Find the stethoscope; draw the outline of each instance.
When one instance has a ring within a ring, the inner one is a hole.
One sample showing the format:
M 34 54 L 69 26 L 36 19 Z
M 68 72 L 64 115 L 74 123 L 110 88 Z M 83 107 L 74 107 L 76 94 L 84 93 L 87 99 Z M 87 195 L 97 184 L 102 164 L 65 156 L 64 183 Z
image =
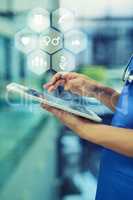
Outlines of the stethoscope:
M 133 70 L 130 70 L 130 64 L 133 64 L 133 56 L 132 56 L 124 72 L 122 80 L 125 82 L 132 83 L 133 81 Z

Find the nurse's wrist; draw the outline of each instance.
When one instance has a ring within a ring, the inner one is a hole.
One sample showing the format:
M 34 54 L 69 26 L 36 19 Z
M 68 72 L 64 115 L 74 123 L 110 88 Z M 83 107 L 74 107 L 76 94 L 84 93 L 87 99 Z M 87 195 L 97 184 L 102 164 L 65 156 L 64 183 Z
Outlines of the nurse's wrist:
M 100 101 L 108 107 L 111 108 L 112 111 L 115 111 L 117 103 L 118 103 L 119 98 L 120 94 L 113 89 L 105 86 L 99 86 L 101 87 L 97 86 L 99 87 L 95 87 L 95 98 Z
M 112 98 L 112 95 L 113 97 L 116 93 L 116 91 L 114 89 L 107 87 L 103 85 L 95 85 L 93 88 L 93 97 L 94 97 L 99 100 L 100 100 L 104 99 L 102 98 L 106 96 L 107 97 Z

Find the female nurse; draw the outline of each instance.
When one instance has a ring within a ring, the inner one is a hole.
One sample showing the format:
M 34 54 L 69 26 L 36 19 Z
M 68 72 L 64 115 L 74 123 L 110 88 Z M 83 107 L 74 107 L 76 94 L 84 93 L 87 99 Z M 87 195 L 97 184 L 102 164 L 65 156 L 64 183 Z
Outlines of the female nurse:
M 59 85 L 64 85 L 65 90 L 70 91 L 73 93 L 85 96 L 94 97 L 99 100 L 113 111 L 114 111 L 114 116 L 112 122 L 112 126 L 94 123 L 88 120 L 81 118 L 60 110 L 54 108 L 47 105 L 43 105 L 43 108 L 54 114 L 60 120 L 67 126 L 75 132 L 82 138 L 87 140 L 93 143 L 100 145 L 104 148 L 102 157 L 97 191 L 96 200 L 133 200 L 133 56 L 128 65 L 126 70 L 124 79 L 125 83 L 122 93 L 120 94 L 113 89 L 107 87 L 83 75 L 76 73 L 57 73 L 52 79 L 49 83 L 45 84 L 44 87 L 48 89 L 49 92 L 54 91 Z

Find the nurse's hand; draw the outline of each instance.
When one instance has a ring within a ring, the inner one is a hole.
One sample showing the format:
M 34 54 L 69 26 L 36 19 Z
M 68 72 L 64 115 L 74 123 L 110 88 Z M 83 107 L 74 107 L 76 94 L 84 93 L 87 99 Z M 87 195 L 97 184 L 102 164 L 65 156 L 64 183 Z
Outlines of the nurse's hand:
M 44 89 L 45 88 L 50 92 L 51 92 L 58 88 L 58 86 L 64 85 L 64 90 L 69 91 L 75 94 L 81 95 L 82 96 L 86 96 L 95 97 L 96 92 L 95 92 L 97 87 L 101 87 L 101 85 L 97 82 L 96 81 L 89 78 L 87 76 L 72 72 L 68 73 L 69 72 L 60 72 L 56 74 L 55 74 L 50 82 L 44 85 Z
M 41 106 L 43 106 L 41 107 L 54 115 L 64 124 L 71 129 L 77 133 L 82 137 L 81 129 L 82 130 L 84 129 L 86 125 L 93 124 L 94 124 L 94 123 L 87 119 L 82 118 L 61 110 L 50 106 L 46 104 L 42 104 Z
M 72 72 L 60 72 L 56 74 L 55 74 L 50 82 L 44 85 L 44 89 L 45 88 L 50 92 L 54 91 L 59 86 L 63 85 L 65 90 L 69 91 L 75 94 L 77 94 L 81 96 L 93 97 L 97 99 L 113 111 L 115 111 L 118 100 L 120 95 L 118 92 L 111 88 L 105 86 L 101 84 L 96 81 L 89 78 L 87 76 Z

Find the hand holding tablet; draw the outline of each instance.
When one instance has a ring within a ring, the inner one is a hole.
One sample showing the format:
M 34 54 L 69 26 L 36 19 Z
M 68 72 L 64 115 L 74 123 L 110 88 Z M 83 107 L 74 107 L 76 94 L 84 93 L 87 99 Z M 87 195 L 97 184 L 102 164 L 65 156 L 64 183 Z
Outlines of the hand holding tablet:
M 55 100 L 57 99 L 56 97 L 54 102 L 53 97 L 51 100 L 46 94 L 46 96 L 43 94 L 35 90 L 16 83 L 12 83 L 7 86 L 7 91 L 9 92 L 13 92 L 18 94 L 25 98 L 29 98 L 30 99 L 35 100 L 39 103 L 47 104 L 48 105 L 56 108 L 81 117 L 97 122 L 101 122 L 102 120 L 97 114 L 92 111 L 78 106 L 76 108 L 76 104 L 73 108 L 73 106 L 65 105 L 65 104 L 63 105 L 62 101 L 58 99 L 58 101 Z

